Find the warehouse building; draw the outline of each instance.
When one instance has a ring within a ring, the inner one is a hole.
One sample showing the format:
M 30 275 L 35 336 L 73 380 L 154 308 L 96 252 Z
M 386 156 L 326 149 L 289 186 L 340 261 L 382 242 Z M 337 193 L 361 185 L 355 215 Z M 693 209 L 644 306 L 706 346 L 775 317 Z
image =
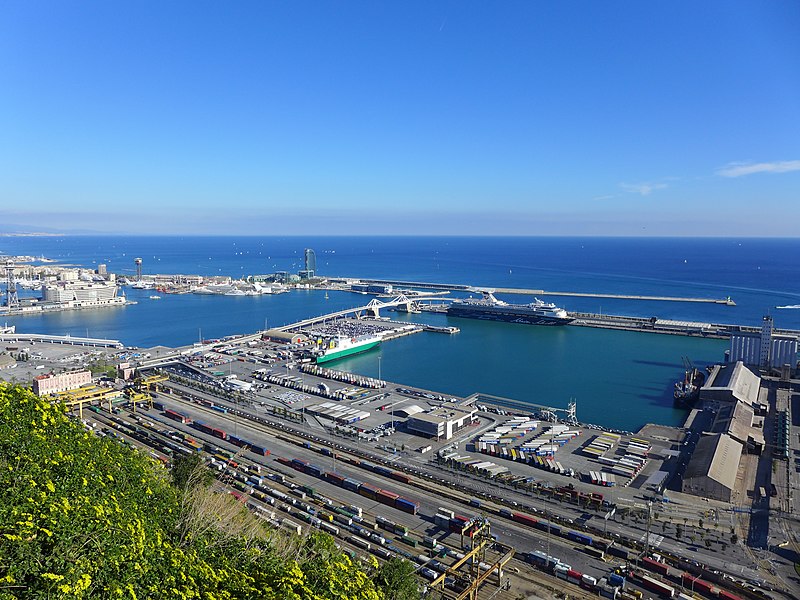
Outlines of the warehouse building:
M 742 445 L 727 434 L 719 433 L 701 437 L 689 463 L 682 484 L 682 492 L 689 494 L 730 503 L 735 487 L 739 464 L 742 452 Z
M 748 453 L 761 454 L 765 445 L 765 441 L 763 433 L 763 417 L 756 417 L 754 407 L 738 401 L 734 403 L 727 403 L 720 407 L 716 415 L 711 429 L 711 433 L 725 433 L 745 447 Z
M 751 406 L 758 404 L 761 378 L 739 360 L 738 362 L 714 366 L 706 381 L 700 391 L 700 401 L 707 405 L 714 405 L 739 401 Z
M 418 413 L 409 417 L 406 424 L 408 429 L 418 435 L 434 438 L 440 441 L 451 439 L 455 433 L 472 423 L 473 418 L 478 412 L 477 408 L 464 406 L 444 406 L 426 413 Z

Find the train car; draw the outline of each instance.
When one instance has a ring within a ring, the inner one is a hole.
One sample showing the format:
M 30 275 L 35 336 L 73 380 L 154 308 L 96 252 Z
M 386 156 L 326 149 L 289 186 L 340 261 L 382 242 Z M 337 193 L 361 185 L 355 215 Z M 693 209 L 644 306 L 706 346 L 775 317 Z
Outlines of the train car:
M 725 590 L 720 589 L 718 596 L 720 600 L 742 600 L 741 597 L 729 592 Z
M 227 433 L 223 430 L 219 428 L 211 428 L 210 432 L 212 436 L 216 437 L 220 439 L 225 440 L 227 439 Z
M 583 549 L 585 553 L 591 556 L 600 560 L 605 560 L 605 552 L 596 547 L 590 546 L 585 546 Z
M 374 546 L 371 550 L 372 553 L 386 560 L 392 557 L 392 553 L 388 550 L 379 546 Z
M 312 475 L 316 477 L 322 478 L 323 471 L 318 465 L 308 464 L 305 471 L 307 474 Z
M 379 489 L 366 483 L 362 483 L 359 487 L 358 492 L 359 494 L 372 500 L 376 500 L 376 496 L 379 490 Z
M 651 571 L 659 574 L 665 576 L 669 576 L 669 566 L 665 564 L 652 559 L 648 557 L 643 557 L 641 560 L 641 565 L 645 568 Z
M 389 477 L 397 481 L 408 484 L 411 480 L 409 476 L 403 473 L 395 471 L 392 471 Z
M 614 543 L 612 540 L 602 539 L 604 538 L 593 537 L 592 546 L 604 551 L 608 551 L 612 547 Z
M 399 495 L 389 491 L 385 490 L 378 490 L 376 493 L 376 500 L 388 506 L 394 507 L 397 499 Z
M 190 424 L 193 422 L 189 416 L 174 410 L 169 409 L 164 411 L 164 415 L 168 418 L 184 424 Z
M 582 533 L 575 531 L 567 531 L 567 538 L 572 541 L 588 546 L 592 546 L 592 537 Z
M 394 532 L 396 525 L 394 522 L 387 519 L 379 515 L 375 519 L 378 526 L 382 529 L 392 532 Z
M 538 524 L 538 519 L 524 513 L 514 512 L 512 515 L 512 520 L 528 526 L 534 527 Z
M 615 557 L 620 558 L 624 560 L 629 560 L 632 553 L 627 549 L 623 547 L 616 545 L 611 545 L 607 550 L 608 554 Z
M 279 457 L 275 457 L 275 460 L 281 464 L 291 467 L 292 465 L 292 461 L 286 457 L 278 456 Z
M 360 481 L 350 478 L 345 478 L 343 482 L 342 487 L 346 489 L 354 492 L 358 492 L 361 485 Z
M 693 593 L 699 593 L 707 597 L 715 598 L 719 597 L 721 590 L 709 582 L 687 573 L 683 573 L 681 579 L 683 587 L 689 589 Z
M 254 444 L 250 446 L 250 451 L 258 455 L 263 456 L 268 456 L 270 455 L 270 451 L 263 447 Z
M 634 576 L 640 586 L 653 592 L 664 598 L 673 598 L 675 595 L 675 589 L 668 585 L 649 576 L 642 573 L 636 573 Z
M 341 475 L 331 472 L 326 472 L 322 475 L 324 479 L 332 483 L 341 487 L 345 481 L 345 477 Z
M 417 547 L 417 541 L 407 535 L 400 536 L 400 541 L 409 546 L 415 548 Z
M 371 548 L 371 544 L 365 540 L 357 536 L 351 536 L 347 538 L 350 543 L 363 549 L 369 551 Z
M 376 473 L 377 473 L 385 477 L 387 477 L 391 478 L 392 470 L 382 466 L 376 466 L 378 465 L 374 466 L 372 470 Z
M 292 459 L 290 466 L 296 470 L 305 473 L 307 468 L 309 464 L 308 462 L 300 459 Z
M 566 580 L 570 583 L 572 583 L 576 585 L 580 585 L 583 575 L 582 573 L 573 569 L 569 569 L 566 573 Z
M 416 515 L 419 509 L 419 504 L 411 501 L 402 497 L 398 497 L 395 502 L 395 508 L 404 512 L 414 515 Z
M 335 522 L 336 522 L 347 527 L 351 527 L 353 525 L 353 521 L 351 517 L 345 514 L 337 513 L 332 515 Z
M 332 535 L 339 535 L 339 528 L 333 525 L 326 521 L 322 520 L 319 525 L 320 529 Z

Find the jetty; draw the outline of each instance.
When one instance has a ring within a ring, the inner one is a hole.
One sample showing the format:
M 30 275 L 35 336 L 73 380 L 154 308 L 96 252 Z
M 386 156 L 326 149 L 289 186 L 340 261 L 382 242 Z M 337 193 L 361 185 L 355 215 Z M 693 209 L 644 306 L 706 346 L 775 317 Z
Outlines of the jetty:
M 635 300 L 640 301 L 661 301 L 718 304 L 729 306 L 737 305 L 730 297 L 722 298 L 700 298 L 690 297 L 613 294 L 590 292 L 551 291 L 540 289 L 478 286 L 463 284 L 436 283 L 426 282 L 379 279 L 349 278 L 329 278 L 329 282 L 344 283 L 351 282 L 356 280 L 362 283 L 381 285 L 389 285 L 410 288 L 478 293 L 489 291 L 496 293 L 540 296 L 585 297 L 589 298 Z

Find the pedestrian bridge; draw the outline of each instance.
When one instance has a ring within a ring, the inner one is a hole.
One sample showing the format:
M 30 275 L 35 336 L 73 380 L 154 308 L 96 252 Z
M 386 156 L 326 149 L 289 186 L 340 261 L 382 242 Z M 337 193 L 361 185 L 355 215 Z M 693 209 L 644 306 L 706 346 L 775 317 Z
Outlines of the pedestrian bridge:
M 412 312 L 415 303 L 419 301 L 427 301 L 441 299 L 438 295 L 428 296 L 416 296 L 410 298 L 402 294 L 388 301 L 383 301 L 376 298 L 371 301 L 366 305 L 347 309 L 311 318 L 281 327 L 275 328 L 284 331 L 290 331 L 307 327 L 352 314 L 357 318 L 367 317 L 376 318 L 380 317 L 380 309 L 395 307 L 400 307 L 405 308 L 408 312 Z

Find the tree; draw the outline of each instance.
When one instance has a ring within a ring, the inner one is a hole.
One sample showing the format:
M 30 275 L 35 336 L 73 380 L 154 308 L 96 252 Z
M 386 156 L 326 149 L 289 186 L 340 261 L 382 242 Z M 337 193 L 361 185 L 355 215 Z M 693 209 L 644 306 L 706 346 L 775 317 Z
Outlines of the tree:
M 383 593 L 387 600 L 415 600 L 419 598 L 419 592 L 416 580 L 414 576 L 415 568 L 414 564 L 402 558 L 394 557 L 382 564 L 379 568 L 374 580 L 376 585 Z
M 209 484 L 213 481 L 213 477 L 210 472 L 205 466 L 198 452 L 188 455 L 178 454 L 174 457 L 170 473 L 172 482 L 175 487 L 182 491 L 197 484 Z

